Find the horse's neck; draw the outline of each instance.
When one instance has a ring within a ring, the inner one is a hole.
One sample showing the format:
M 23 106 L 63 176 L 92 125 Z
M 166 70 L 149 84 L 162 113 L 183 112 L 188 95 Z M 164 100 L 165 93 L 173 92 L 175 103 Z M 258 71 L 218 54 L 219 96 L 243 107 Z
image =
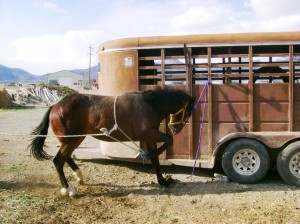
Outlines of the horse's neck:
M 164 102 L 166 103 L 162 104 L 161 109 L 161 113 L 163 118 L 164 118 L 170 115 L 171 114 L 173 114 L 178 111 L 177 107 L 176 106 L 178 105 L 175 105 L 169 102 Z

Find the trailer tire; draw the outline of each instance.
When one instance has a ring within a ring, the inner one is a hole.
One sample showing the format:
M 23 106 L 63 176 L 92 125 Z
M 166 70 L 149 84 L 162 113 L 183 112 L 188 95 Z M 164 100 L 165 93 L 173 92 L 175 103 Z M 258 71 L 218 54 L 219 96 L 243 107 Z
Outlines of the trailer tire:
M 300 142 L 295 142 L 290 144 L 280 152 L 279 153 L 277 157 L 277 169 L 279 174 L 284 181 L 288 184 L 295 186 L 300 186 Z
M 264 145 L 256 140 L 250 139 L 239 139 L 232 142 L 225 148 L 222 159 L 222 166 L 225 173 L 230 180 L 244 184 L 251 184 L 256 183 L 263 179 L 266 175 L 269 169 L 270 165 L 270 158 L 268 153 Z

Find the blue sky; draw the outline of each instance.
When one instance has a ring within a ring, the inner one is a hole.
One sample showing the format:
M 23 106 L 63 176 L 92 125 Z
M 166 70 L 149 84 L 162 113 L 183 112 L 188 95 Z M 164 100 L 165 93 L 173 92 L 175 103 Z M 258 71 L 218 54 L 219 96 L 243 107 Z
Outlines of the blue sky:
M 300 1 L 296 0 L 109 0 L 0 0 L 0 64 L 5 66 L 24 69 L 36 75 L 40 75 L 65 69 L 87 68 L 89 63 L 88 48 L 92 44 L 95 53 L 99 45 L 105 41 L 118 38 L 140 36 L 174 35 L 193 34 L 226 33 L 294 31 L 300 31 Z M 92 58 L 92 64 L 96 65 L 98 55 L 94 54 Z

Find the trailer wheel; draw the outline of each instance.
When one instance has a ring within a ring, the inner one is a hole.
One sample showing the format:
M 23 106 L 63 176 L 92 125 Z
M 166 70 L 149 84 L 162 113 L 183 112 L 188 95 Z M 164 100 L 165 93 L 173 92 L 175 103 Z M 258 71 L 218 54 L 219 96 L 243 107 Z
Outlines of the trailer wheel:
M 269 169 L 270 165 L 270 158 L 268 153 L 264 145 L 257 141 L 250 139 L 240 139 L 232 142 L 226 147 L 222 159 L 222 166 L 224 171 L 229 178 L 233 181 L 245 184 L 251 184 L 256 183 L 263 179 L 267 173 Z
M 278 154 L 277 161 L 277 169 L 279 174 L 283 180 L 287 183 L 291 185 L 298 186 L 300 186 L 300 142 L 294 142 L 289 145 Z

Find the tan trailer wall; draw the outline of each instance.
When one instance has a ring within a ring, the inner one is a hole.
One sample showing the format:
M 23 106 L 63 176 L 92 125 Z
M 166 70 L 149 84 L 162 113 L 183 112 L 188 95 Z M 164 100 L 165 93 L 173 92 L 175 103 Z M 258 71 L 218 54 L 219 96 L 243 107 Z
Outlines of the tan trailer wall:
M 101 68 L 99 78 L 99 86 L 101 95 L 109 95 L 114 96 L 129 91 L 138 90 L 138 66 L 137 51 L 135 50 L 129 51 L 107 52 L 103 54 L 100 54 L 99 59 L 101 63 Z M 129 62 L 132 58 L 132 63 Z

